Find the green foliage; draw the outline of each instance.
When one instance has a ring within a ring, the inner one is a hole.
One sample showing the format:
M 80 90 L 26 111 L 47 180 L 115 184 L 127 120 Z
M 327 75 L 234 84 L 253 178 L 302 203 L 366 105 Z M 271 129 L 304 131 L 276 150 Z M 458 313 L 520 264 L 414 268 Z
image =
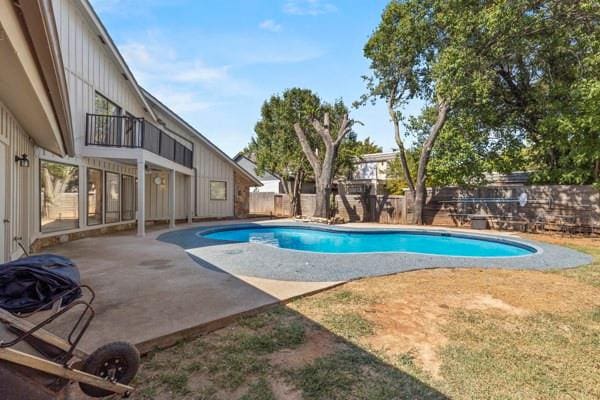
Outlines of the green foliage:
M 322 120 L 325 113 L 329 113 L 331 122 L 331 132 L 335 134 L 344 114 L 348 114 L 348 109 L 341 99 L 331 103 L 323 102 L 318 95 L 307 89 L 294 88 L 284 91 L 282 95 L 274 95 L 264 103 L 261 109 L 261 118 L 255 126 L 255 135 L 250 143 L 244 150 L 244 154 L 253 154 L 256 160 L 258 174 L 267 171 L 275 173 L 287 180 L 294 177 L 297 171 L 301 170 L 308 174 L 312 171 L 293 128 L 294 123 L 300 123 L 313 149 L 318 149 L 319 156 L 323 158 L 325 151 L 324 145 L 311 123 L 313 119 Z M 358 141 L 355 133 L 351 132 L 343 141 L 339 149 L 335 167 L 336 174 L 345 175 L 351 170 L 353 157 L 370 152 L 381 151 L 381 147 L 376 146 L 368 137 L 363 141 Z
M 408 186 L 402 167 L 402 165 L 399 158 L 397 157 L 389 163 L 386 173 L 388 179 L 385 184 L 385 188 L 388 193 L 395 195 L 403 195 L 405 190 Z M 417 148 L 407 150 L 406 154 L 409 170 L 412 176 L 416 173 L 418 164 L 418 159 L 420 151 Z
M 247 150 L 255 155 L 258 174 L 268 171 L 276 174 L 287 180 L 294 177 L 297 172 L 311 170 L 301 149 L 293 128 L 294 123 L 299 122 L 306 127 L 307 122 L 319 115 L 321 104 L 320 98 L 310 90 L 294 88 L 285 91 L 282 95 L 274 95 L 264 103 L 261 109 L 261 118 L 255 126 L 255 135 Z
M 600 55 L 600 2 L 589 0 L 571 2 L 559 0 L 448 1 L 442 0 L 394 0 L 383 11 L 381 22 L 364 47 L 365 56 L 371 61 L 371 76 L 366 78 L 368 93 L 362 101 L 384 99 L 392 109 L 391 115 L 401 119 L 405 102 L 417 96 L 428 103 L 416 121 L 408 121 L 405 134 L 415 139 L 415 151 L 419 151 L 435 119 L 431 107 L 443 99 L 451 104 L 451 112 L 435 146 L 426 172 L 428 184 L 479 184 L 485 172 L 497 171 L 506 172 L 526 168 L 535 172 L 534 181 L 546 183 L 581 184 L 598 183 L 600 179 Z

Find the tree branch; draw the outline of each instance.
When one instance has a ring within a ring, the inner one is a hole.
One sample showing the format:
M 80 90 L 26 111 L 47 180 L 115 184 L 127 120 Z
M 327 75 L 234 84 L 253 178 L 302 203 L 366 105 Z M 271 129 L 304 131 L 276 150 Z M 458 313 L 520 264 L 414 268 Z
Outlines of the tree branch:
M 336 139 L 333 144 L 334 144 L 334 147 L 337 147 L 348 133 L 351 131 L 350 121 L 348 117 L 348 113 L 343 116 L 343 119 L 339 129 L 338 128 L 338 133 Z
M 294 123 L 294 129 L 296 134 L 300 142 L 303 151 L 307 157 L 308 160 L 316 175 L 319 175 L 321 169 L 319 160 L 317 156 L 311 148 L 306 136 L 302 128 L 299 123 Z

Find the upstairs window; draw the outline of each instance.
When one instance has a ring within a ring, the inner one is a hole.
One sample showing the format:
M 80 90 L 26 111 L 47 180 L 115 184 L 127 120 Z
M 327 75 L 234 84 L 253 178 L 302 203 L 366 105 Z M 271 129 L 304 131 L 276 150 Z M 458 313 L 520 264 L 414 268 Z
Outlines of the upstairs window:
M 103 115 L 116 116 L 121 116 L 121 108 L 104 96 L 97 92 L 95 94 L 95 114 Z

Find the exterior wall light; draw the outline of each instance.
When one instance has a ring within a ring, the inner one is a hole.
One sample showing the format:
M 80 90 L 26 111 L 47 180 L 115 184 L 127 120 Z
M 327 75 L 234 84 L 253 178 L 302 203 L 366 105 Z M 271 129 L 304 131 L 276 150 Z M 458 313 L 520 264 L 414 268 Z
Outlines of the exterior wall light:
M 20 156 L 16 155 L 15 158 L 15 162 L 18 162 L 20 167 L 29 167 L 30 162 L 29 161 L 27 154 L 23 154 Z

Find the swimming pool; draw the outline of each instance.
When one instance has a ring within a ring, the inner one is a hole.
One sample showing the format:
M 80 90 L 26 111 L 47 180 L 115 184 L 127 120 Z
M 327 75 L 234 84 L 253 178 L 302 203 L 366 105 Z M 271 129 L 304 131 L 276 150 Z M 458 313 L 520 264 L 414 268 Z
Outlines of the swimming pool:
M 322 253 L 391 253 L 395 252 L 429 254 L 434 255 L 470 257 L 510 257 L 530 255 L 537 252 L 536 248 L 514 241 L 453 233 L 426 231 L 377 231 L 361 232 L 337 230 L 331 230 L 323 228 L 275 226 L 259 226 L 255 227 L 244 227 L 224 228 L 214 231 L 202 232 L 201 236 L 209 239 L 234 242 L 246 242 L 262 244 L 286 249 Z

